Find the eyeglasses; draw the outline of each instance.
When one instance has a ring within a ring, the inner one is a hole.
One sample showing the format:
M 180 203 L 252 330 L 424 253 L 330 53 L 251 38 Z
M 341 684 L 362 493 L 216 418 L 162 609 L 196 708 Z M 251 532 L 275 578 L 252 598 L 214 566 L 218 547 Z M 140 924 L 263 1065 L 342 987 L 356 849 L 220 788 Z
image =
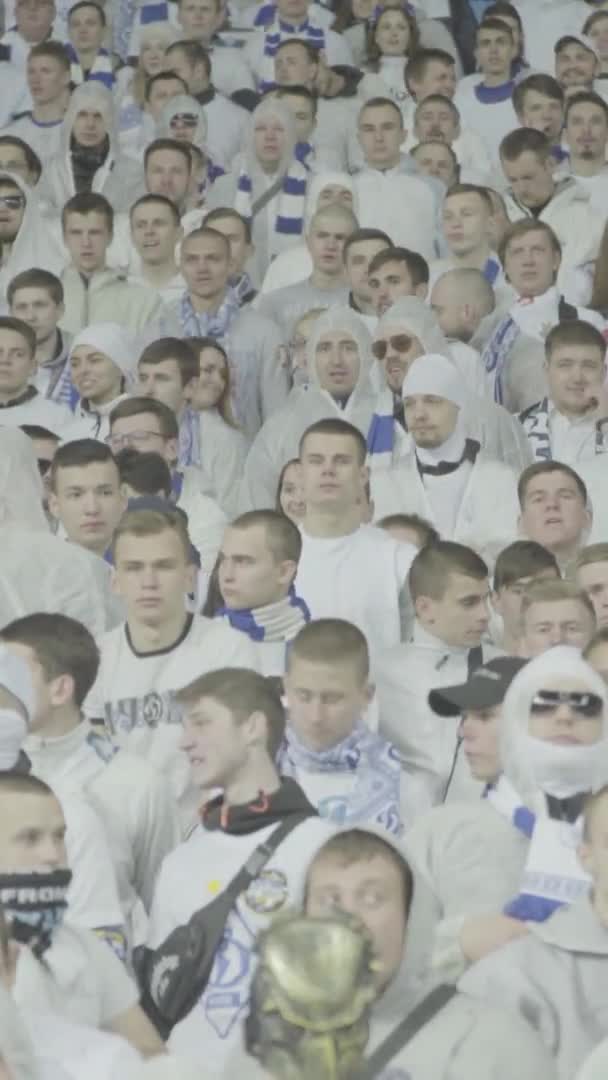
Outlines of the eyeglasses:
M 373 355 L 380 361 L 384 359 L 387 353 L 389 346 L 398 353 L 407 353 L 411 348 L 413 339 L 408 334 L 399 334 L 390 337 L 386 340 L 380 340 L 373 343 L 372 348 Z
M 530 708 L 531 713 L 538 715 L 547 715 L 557 710 L 560 705 L 565 704 L 581 717 L 588 719 L 596 718 L 603 713 L 603 702 L 600 696 L 593 693 L 572 691 L 556 691 L 542 690 L 537 692 L 532 701 Z
M 196 127 L 198 122 L 198 118 L 195 114 L 187 113 L 180 114 L 176 114 L 171 118 L 170 125 L 171 127 L 179 125 L 189 127 Z
M 137 447 L 145 444 L 151 437 L 164 439 L 164 437 L 159 431 L 142 431 L 121 435 L 112 435 L 108 437 L 106 441 L 114 453 L 125 447 Z
M 4 196 L 0 195 L 0 206 L 3 206 L 7 209 L 16 210 L 25 206 L 25 200 L 23 196 L 19 195 L 6 195 Z

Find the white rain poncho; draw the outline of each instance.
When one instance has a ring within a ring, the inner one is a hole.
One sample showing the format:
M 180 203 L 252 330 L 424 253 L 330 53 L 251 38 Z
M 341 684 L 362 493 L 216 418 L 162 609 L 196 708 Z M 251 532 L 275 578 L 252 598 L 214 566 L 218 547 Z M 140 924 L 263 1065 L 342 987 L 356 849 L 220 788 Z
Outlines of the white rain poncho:
M 392 333 L 407 332 L 419 340 L 426 354 L 440 354 L 451 360 L 459 371 L 467 394 L 467 402 L 463 409 L 463 419 L 467 436 L 479 442 L 486 458 L 503 462 L 519 472 L 531 462 L 531 451 L 519 421 L 489 399 L 480 397 L 471 381 L 473 375 L 470 368 L 465 369 L 461 367 L 430 308 L 419 297 L 401 297 L 380 317 L 375 334 L 376 341 Z M 384 467 L 388 464 L 395 464 L 409 452 L 412 441 L 396 424 L 392 453 L 385 451 L 371 454 L 371 465 Z M 394 404 L 392 391 L 386 385 L 383 371 L 376 360 L 372 372 L 372 383 L 380 390 L 376 411 L 379 418 L 392 417 Z
M 88 81 L 77 87 L 72 93 L 62 125 L 60 151 L 45 167 L 39 185 L 40 201 L 46 211 L 53 216 L 60 213 L 66 201 L 76 193 L 71 154 L 71 141 L 72 131 L 77 114 L 82 110 L 94 110 L 100 112 L 104 118 L 106 131 L 109 141 L 109 149 L 104 161 L 94 174 L 91 190 L 105 195 L 115 211 L 128 211 L 133 203 L 145 190 L 142 165 L 121 155 L 118 147 L 117 124 L 113 95 L 107 88 L 98 82 Z
M 260 291 L 264 293 L 296 283 L 309 277 L 313 269 L 313 265 L 309 250 L 305 242 L 301 242 L 276 257 L 268 268 Z M 341 187 L 350 191 L 353 197 L 352 208 L 356 216 L 357 206 L 353 177 L 346 173 L 337 171 L 325 171 L 313 175 L 310 179 L 307 192 L 305 210 L 305 225 L 307 229 L 315 213 L 319 208 L 319 198 L 323 190 L 329 186 Z
M 369 377 L 371 362 L 371 338 L 358 316 L 350 308 L 332 307 L 318 318 L 314 324 L 307 348 L 309 384 L 292 390 L 284 406 L 266 422 L 254 440 L 246 462 L 240 494 L 241 511 L 274 507 L 280 471 L 285 463 L 298 455 L 300 438 L 310 425 L 324 418 L 338 417 L 352 423 L 366 436 L 374 410 L 376 399 Z M 360 365 L 356 384 L 344 407 L 319 385 L 316 363 L 316 350 L 319 340 L 325 332 L 343 331 L 352 337 L 358 346 Z
M 33 268 L 46 270 L 59 276 L 68 260 L 59 241 L 55 239 L 50 229 L 45 223 L 40 210 L 38 191 L 29 187 L 18 175 L 0 169 L 0 179 L 9 179 L 19 188 L 26 200 L 26 204 L 20 229 L 11 247 L 10 253 L 0 268 L 0 295 L 5 298 L 7 286 L 16 275 Z
M 171 120 L 176 116 L 182 114 L 192 114 L 197 116 L 198 120 L 197 125 L 192 141 L 201 151 L 206 152 L 207 132 L 208 128 L 206 115 L 203 106 L 193 97 L 187 94 L 178 94 L 169 100 L 162 108 L 157 124 L 157 138 L 176 138 L 171 129 Z
M 0 529 L 9 526 L 23 528 L 37 532 L 48 533 L 49 529 L 43 507 L 43 487 L 32 442 L 26 434 L 18 429 L 0 428 Z

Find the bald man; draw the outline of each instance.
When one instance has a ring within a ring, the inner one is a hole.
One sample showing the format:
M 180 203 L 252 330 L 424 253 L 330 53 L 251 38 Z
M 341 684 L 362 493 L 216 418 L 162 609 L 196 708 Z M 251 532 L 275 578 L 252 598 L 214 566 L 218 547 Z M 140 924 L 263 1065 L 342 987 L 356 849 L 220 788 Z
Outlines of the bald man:
M 430 302 L 443 333 L 451 341 L 468 343 L 474 335 L 481 320 L 492 312 L 495 306 L 495 295 L 492 287 L 480 270 L 469 268 L 451 269 L 440 275 L 432 288 Z

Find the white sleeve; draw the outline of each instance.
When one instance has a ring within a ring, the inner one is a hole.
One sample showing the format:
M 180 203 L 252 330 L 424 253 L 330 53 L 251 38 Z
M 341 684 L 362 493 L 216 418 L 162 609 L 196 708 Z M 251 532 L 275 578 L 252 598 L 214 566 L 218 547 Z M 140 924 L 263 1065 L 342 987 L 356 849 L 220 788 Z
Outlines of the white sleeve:
M 110 948 L 93 934 L 79 935 L 87 951 L 91 967 L 95 975 L 100 1009 L 100 1022 L 103 1027 L 108 1026 L 114 1019 L 138 1004 L 139 994 L 136 986 L 123 965 Z
M 73 925 L 89 929 L 107 927 L 118 928 L 124 925 L 124 916 L 121 908 L 114 870 L 104 829 L 95 812 L 84 798 L 71 794 L 63 794 L 60 788 L 56 793 L 62 805 L 67 826 L 66 843 L 69 866 L 73 874 L 68 893 L 69 920 Z

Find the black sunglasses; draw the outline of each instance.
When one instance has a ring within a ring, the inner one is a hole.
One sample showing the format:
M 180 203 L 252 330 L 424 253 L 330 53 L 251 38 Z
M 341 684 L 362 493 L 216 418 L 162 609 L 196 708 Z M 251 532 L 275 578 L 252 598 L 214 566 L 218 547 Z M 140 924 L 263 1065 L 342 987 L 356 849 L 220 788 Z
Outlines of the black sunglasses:
M 603 702 L 601 696 L 588 692 L 539 690 L 532 700 L 530 709 L 532 713 L 539 715 L 548 714 L 555 711 L 562 704 L 566 704 L 575 712 L 582 717 L 590 719 L 599 717 L 603 711 Z
M 16 210 L 25 206 L 25 200 L 23 196 L 19 195 L 0 195 L 0 205 L 1 205 L 8 209 Z
M 387 353 L 389 345 L 396 351 L 400 353 L 404 353 L 408 352 L 412 345 L 412 338 L 406 334 L 399 334 L 390 337 L 386 340 L 378 340 L 372 344 L 372 353 L 378 360 L 382 361 L 385 357 Z
M 190 127 L 195 127 L 198 122 L 198 118 L 196 115 L 188 113 L 182 113 L 173 115 L 170 122 L 171 126 L 175 124 L 179 124 Z

